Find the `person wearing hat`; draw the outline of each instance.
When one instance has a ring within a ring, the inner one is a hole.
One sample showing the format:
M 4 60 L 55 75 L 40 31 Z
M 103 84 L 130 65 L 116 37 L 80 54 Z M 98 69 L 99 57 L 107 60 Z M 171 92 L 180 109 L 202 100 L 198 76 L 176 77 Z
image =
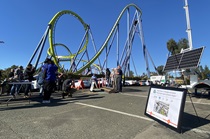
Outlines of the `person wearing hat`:
M 46 58 L 44 62 L 45 64 L 49 62 L 50 61 L 52 60 L 50 58 Z
M 58 69 L 58 68 L 54 63 L 52 60 L 48 59 L 46 59 L 46 63 L 47 62 L 43 67 L 44 74 L 43 72 L 44 78 L 44 85 L 43 83 L 44 90 L 44 94 L 42 103 L 50 103 L 50 98 L 53 91 L 56 85 L 56 77 Z

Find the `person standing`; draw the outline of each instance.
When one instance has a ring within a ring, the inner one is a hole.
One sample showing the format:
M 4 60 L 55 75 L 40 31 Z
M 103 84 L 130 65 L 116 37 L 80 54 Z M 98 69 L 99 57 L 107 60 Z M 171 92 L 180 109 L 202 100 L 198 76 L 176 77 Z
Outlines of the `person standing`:
M 8 77 L 7 81 L 10 82 L 14 79 L 14 70 L 15 69 L 11 68 L 10 73 L 9 72 L 7 79 Z M 8 84 L 7 94 L 9 94 L 12 87 L 12 84 Z
M 44 70 L 48 63 L 47 64 L 47 60 L 45 60 L 39 71 L 39 73 L 37 77 L 37 81 L 40 86 L 39 95 L 41 97 L 43 97 L 44 91 L 44 81 L 45 75 L 44 74 Z
M 61 91 L 62 89 L 62 85 L 64 81 L 64 75 L 61 71 L 61 73 L 58 73 L 57 78 L 57 91 Z
M 118 66 L 116 70 L 115 77 L 116 75 L 116 93 L 122 92 L 122 73 L 121 66 L 118 65 Z
M 14 81 L 21 82 L 23 79 L 24 78 L 23 73 L 23 66 L 19 66 L 16 70 L 15 68 L 14 75 L 14 79 L 13 77 Z M 21 85 L 19 84 L 13 84 L 10 91 L 10 95 L 12 95 L 15 99 L 15 94 L 19 94 L 20 89 Z
M 113 89 L 114 87 L 114 76 L 115 72 L 113 67 L 110 75 L 110 84 Z
M 35 68 L 33 68 L 32 64 L 28 64 L 24 72 L 24 79 L 30 81 L 28 82 L 32 82 L 34 79 L 33 75 L 35 72 Z M 31 91 L 31 84 L 26 84 L 26 86 L 24 94 L 24 98 L 28 98 L 29 97 L 28 94 L 30 89 Z
M 47 58 L 46 61 L 48 63 L 43 66 L 44 70 L 44 77 L 45 75 L 44 80 L 45 78 L 43 86 L 44 88 L 44 94 L 42 103 L 50 103 L 50 98 L 53 91 L 55 87 L 56 83 L 56 77 L 58 68 L 54 63 L 52 60 Z
M 111 85 L 110 81 L 111 83 L 110 79 L 110 75 L 111 73 L 109 69 L 109 68 L 106 68 L 106 76 L 107 86 L 110 87 L 110 83 Z

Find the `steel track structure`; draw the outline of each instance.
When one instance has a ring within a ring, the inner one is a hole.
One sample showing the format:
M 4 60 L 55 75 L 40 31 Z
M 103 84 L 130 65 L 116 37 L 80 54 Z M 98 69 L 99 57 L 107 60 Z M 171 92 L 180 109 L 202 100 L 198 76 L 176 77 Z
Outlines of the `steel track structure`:
M 79 62 L 86 62 L 80 67 L 75 67 L 75 65 L 71 64 L 70 69 L 71 72 L 75 74 L 80 74 L 86 69 L 91 67 L 97 59 L 100 61 L 99 58 L 104 50 L 106 54 L 106 55 L 105 59 L 102 65 L 100 63 L 99 65 L 95 64 L 100 69 L 104 70 L 107 65 L 108 56 L 114 40 L 116 39 L 117 43 L 117 54 L 116 66 L 120 65 L 122 68 L 124 73 L 128 72 L 130 69 L 130 61 L 133 41 L 136 33 L 137 31 L 140 38 L 143 50 L 143 54 L 146 65 L 146 69 L 149 77 L 150 76 L 149 63 L 148 63 L 146 47 L 143 33 L 141 15 L 142 17 L 142 12 L 140 8 L 136 5 L 132 3 L 124 7 L 120 14 L 119 15 L 107 37 L 102 45 L 99 50 L 95 50 L 95 54 L 90 60 L 89 56 L 87 61 L 82 59 L 85 54 L 88 55 L 87 48 L 87 47 L 89 40 L 89 36 L 91 36 L 92 38 L 92 42 L 94 45 L 93 38 L 91 32 L 90 27 L 84 22 L 80 16 L 75 13 L 71 11 L 65 10 L 57 13 L 52 19 L 49 23 L 47 28 L 32 56 L 28 63 L 31 63 L 36 53 L 39 51 L 35 66 L 37 66 L 41 54 L 46 40 L 47 36 L 49 36 L 49 44 L 50 46 L 48 50 L 48 56 L 49 56 L 54 60 L 55 64 L 59 66 L 59 70 L 61 70 L 61 65 L 60 67 L 59 62 L 62 58 L 64 61 L 68 59 L 72 61 L 72 63 Z M 76 53 L 72 53 L 66 46 L 62 44 L 61 46 L 63 46 L 69 51 L 69 55 L 67 56 L 57 56 L 55 49 L 56 45 L 59 45 L 54 42 L 54 31 L 56 24 L 56 23 L 60 17 L 65 14 L 67 14 L 72 15 L 80 21 L 84 28 L 85 32 L 85 33 L 82 40 L 78 50 Z M 123 51 L 120 58 L 119 49 L 119 29 L 120 21 L 122 17 L 126 12 L 127 10 L 127 38 L 124 45 Z M 132 20 L 130 20 L 130 8 L 134 8 L 135 9 L 135 13 Z M 82 57 L 80 58 L 76 58 L 80 55 L 82 55 Z M 80 64 L 76 64 L 77 66 Z

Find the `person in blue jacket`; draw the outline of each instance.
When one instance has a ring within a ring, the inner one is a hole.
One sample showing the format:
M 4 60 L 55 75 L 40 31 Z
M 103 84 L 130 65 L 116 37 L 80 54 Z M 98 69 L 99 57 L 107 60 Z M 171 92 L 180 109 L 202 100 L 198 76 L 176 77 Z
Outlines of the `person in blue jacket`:
M 58 69 L 58 68 L 54 63 L 52 60 L 47 58 L 45 61 L 46 63 L 43 67 L 44 74 L 43 72 L 44 78 L 44 85 L 43 83 L 44 91 L 43 99 L 42 103 L 50 103 L 50 98 L 53 91 L 56 85 L 56 77 Z

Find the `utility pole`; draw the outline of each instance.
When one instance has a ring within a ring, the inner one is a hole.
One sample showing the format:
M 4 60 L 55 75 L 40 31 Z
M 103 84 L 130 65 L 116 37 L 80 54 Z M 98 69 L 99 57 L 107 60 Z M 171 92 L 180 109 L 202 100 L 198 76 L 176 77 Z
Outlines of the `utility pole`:
M 185 4 L 184 8 L 186 13 L 187 29 L 186 31 L 188 35 L 189 49 L 190 50 L 192 50 L 193 47 L 192 42 L 192 37 L 190 23 L 189 11 L 188 6 L 188 2 L 189 1 L 185 0 Z

